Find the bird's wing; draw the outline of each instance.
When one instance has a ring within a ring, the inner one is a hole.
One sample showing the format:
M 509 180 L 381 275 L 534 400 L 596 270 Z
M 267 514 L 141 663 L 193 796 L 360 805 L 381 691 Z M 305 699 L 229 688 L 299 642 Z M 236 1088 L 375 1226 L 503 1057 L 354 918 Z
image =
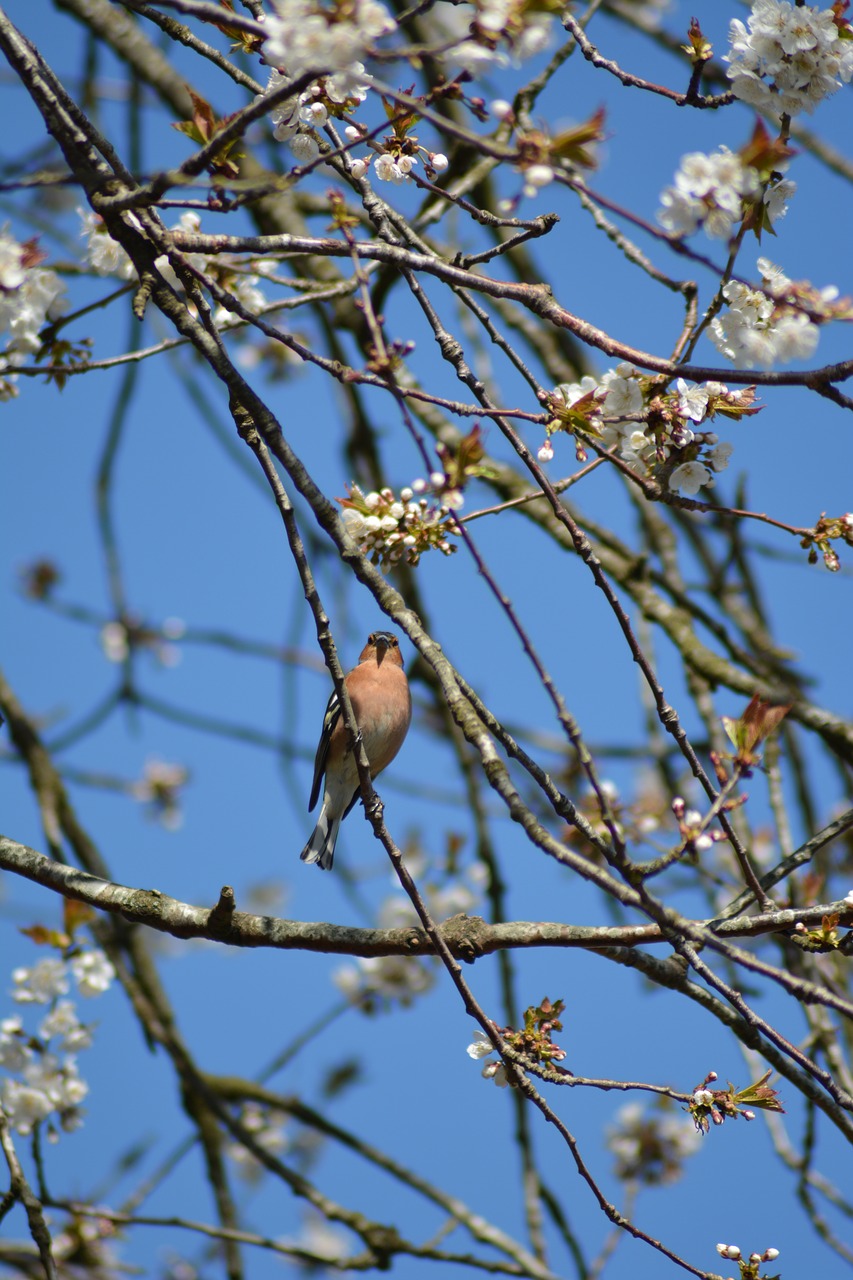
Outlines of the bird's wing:
M 333 731 L 341 715 L 341 709 L 337 694 L 334 690 L 329 699 L 325 712 L 322 730 L 316 753 L 313 780 L 309 803 L 309 812 L 315 807 L 319 794 L 321 785 L 325 772 L 330 742 Z

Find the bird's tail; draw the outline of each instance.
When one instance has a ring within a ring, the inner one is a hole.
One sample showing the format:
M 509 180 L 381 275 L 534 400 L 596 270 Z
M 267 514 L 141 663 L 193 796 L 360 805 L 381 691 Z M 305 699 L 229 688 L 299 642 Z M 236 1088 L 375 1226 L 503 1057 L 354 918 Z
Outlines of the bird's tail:
M 324 807 L 320 813 L 318 821 L 308 842 L 303 849 L 300 855 L 301 860 L 307 863 L 315 863 L 322 869 L 327 870 L 332 868 L 336 842 L 342 818 L 337 817 L 330 820 Z

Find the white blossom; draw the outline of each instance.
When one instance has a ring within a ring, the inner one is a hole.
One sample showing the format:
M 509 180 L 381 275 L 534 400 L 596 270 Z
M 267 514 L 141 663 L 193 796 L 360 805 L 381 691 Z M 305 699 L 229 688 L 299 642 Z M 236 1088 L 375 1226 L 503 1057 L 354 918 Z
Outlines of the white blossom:
M 435 981 L 434 970 L 417 957 L 401 956 L 385 956 L 381 957 L 358 957 L 355 966 L 346 966 L 336 971 L 332 978 L 338 988 L 353 1004 L 365 1006 L 370 1009 L 377 999 L 389 1004 L 396 1001 L 403 1007 L 408 1007 L 415 998 L 431 988 Z
M 115 970 L 104 952 L 97 948 L 78 953 L 70 960 L 70 966 L 81 995 L 88 997 L 99 995 L 108 990 L 115 977 Z
M 818 328 L 804 312 L 792 307 L 778 309 L 773 299 L 764 290 L 755 290 L 740 282 L 730 280 L 722 291 L 730 309 L 712 320 L 709 332 L 711 340 L 718 350 L 738 367 L 755 367 L 770 368 L 776 361 L 785 362 L 811 356 L 816 348 L 819 336 Z M 771 288 L 781 288 L 781 273 L 771 281 Z
M 444 56 L 449 65 L 468 71 L 474 78 L 511 62 L 516 66 L 539 53 L 550 44 L 552 36 L 552 14 L 540 11 L 523 0 L 476 0 L 473 24 L 468 6 L 459 6 L 458 11 L 443 5 L 440 23 L 442 37 L 458 41 Z
M 733 451 L 733 446 L 730 442 L 724 441 L 717 444 L 704 455 L 704 460 L 709 467 L 715 472 L 722 472 L 728 465 L 730 457 Z
M 65 286 L 56 273 L 38 265 L 27 265 L 34 258 L 28 247 L 17 242 L 4 226 L 0 231 L 0 334 L 9 334 L 6 350 L 0 356 L 0 376 L 6 373 L 0 398 L 7 399 L 15 393 L 13 369 L 24 362 L 27 356 L 37 353 L 41 346 L 41 331 L 47 322 L 58 318 L 65 306 Z
M 133 796 L 148 807 L 149 816 L 159 821 L 168 830 L 178 830 L 184 821 L 180 805 L 181 799 L 181 790 L 189 780 L 189 770 L 183 765 L 152 758 L 146 762 L 142 779 L 133 784 Z
M 708 388 L 698 385 L 690 386 L 680 377 L 675 385 L 678 397 L 678 410 L 680 415 L 697 423 L 701 423 L 706 415 L 710 396 Z
M 86 237 L 86 259 L 89 266 L 100 276 L 115 276 L 120 279 L 129 280 L 134 278 L 135 272 L 132 261 L 122 246 L 111 237 L 102 219 L 90 209 L 79 208 L 78 212 L 82 221 L 81 235 Z M 135 223 L 135 217 L 131 214 L 127 217 Z
M 764 193 L 763 199 L 771 225 L 775 223 L 787 214 L 788 200 L 796 193 L 797 185 L 793 180 L 783 179 L 768 186 Z
M 494 1084 L 498 1087 L 503 1088 L 507 1087 L 509 1083 L 506 1070 L 503 1062 L 497 1061 L 487 1062 L 483 1068 L 481 1074 L 484 1078 L 493 1080 Z
M 279 1154 L 286 1150 L 288 1144 L 284 1129 L 286 1118 L 285 1114 L 250 1100 L 244 1104 L 240 1111 L 239 1120 L 241 1124 L 252 1136 L 256 1144 L 265 1151 L 273 1155 Z M 248 1180 L 253 1180 L 261 1174 L 263 1168 L 258 1159 L 248 1147 L 235 1138 L 227 1147 L 228 1154 L 235 1164 L 239 1173 Z
M 348 1250 L 347 1240 L 341 1232 L 336 1230 L 328 1220 L 318 1214 L 312 1214 L 304 1223 L 301 1234 L 295 1243 L 309 1254 L 319 1259 L 327 1260 L 332 1265 L 336 1260 L 346 1257 Z
M 842 38 L 833 10 L 793 4 L 786 0 L 755 0 L 746 25 L 738 19 L 731 20 L 729 36 L 730 46 L 728 75 L 735 95 L 752 106 L 779 115 L 813 111 L 816 105 L 853 77 L 853 42 Z
M 481 1031 L 477 1031 L 473 1042 L 467 1046 L 467 1051 L 468 1056 L 475 1060 L 483 1058 L 494 1052 L 494 1047 L 490 1039 Z
M 639 1103 L 630 1103 L 618 1111 L 614 1125 L 607 1130 L 607 1146 L 616 1159 L 616 1176 L 629 1181 L 639 1181 L 651 1186 L 674 1182 L 681 1175 L 685 1159 L 697 1151 L 702 1140 L 692 1124 L 685 1123 L 684 1117 L 644 1108 Z
M 680 491 L 689 496 L 695 495 L 701 487 L 708 484 L 712 477 L 711 471 L 703 464 L 697 461 L 689 461 L 681 464 L 674 469 L 669 478 L 669 488 L 674 491 Z
M 57 997 L 67 994 L 69 987 L 67 967 L 63 960 L 53 956 L 44 958 L 31 968 L 21 967 L 14 970 L 12 975 L 15 986 L 12 992 L 12 998 L 19 1003 L 31 1003 L 46 1004 Z
M 308 0 L 276 0 L 265 20 L 264 56 L 268 63 L 277 66 L 286 66 L 290 77 L 296 78 L 311 70 L 318 74 L 343 73 L 354 74 L 359 66 L 358 59 L 366 53 L 377 39 L 394 31 L 396 24 L 384 5 L 374 0 L 354 0 L 347 8 L 347 16 L 333 22 L 334 15 Z
M 129 653 L 128 633 L 124 625 L 116 621 L 111 621 L 103 625 L 100 634 L 100 644 L 107 660 L 117 664 L 125 661 Z
M 11 1126 L 22 1136 L 28 1135 L 34 1126 L 47 1118 L 54 1110 L 53 1102 L 42 1090 L 28 1085 L 17 1079 L 10 1078 L 5 1080 L 0 1088 L 0 1103 Z
M 261 311 L 266 304 L 266 299 L 263 293 L 257 287 L 258 276 L 253 274 L 239 274 L 228 283 L 230 291 L 241 305 L 245 309 L 254 313 Z M 238 322 L 241 318 L 238 313 L 230 311 L 223 305 L 219 305 L 214 314 L 214 322 L 220 327 Z
M 757 267 L 762 277 L 762 283 L 770 294 L 775 297 L 782 297 L 790 287 L 792 282 L 782 270 L 765 257 L 759 257 L 757 261 Z
M 70 1000 L 60 1000 L 39 1025 L 39 1035 L 42 1040 L 59 1039 L 60 1047 L 67 1052 L 73 1053 L 91 1046 L 92 1039 L 90 1030 L 79 1021 L 74 1003 Z
M 20 287 L 26 277 L 26 270 L 23 265 L 22 247 L 12 237 L 4 233 L 5 229 L 0 235 L 0 287 L 4 290 L 14 290 Z
M 33 1051 L 27 1043 L 21 1018 L 16 1016 L 3 1020 L 0 1024 L 0 1066 L 10 1073 L 21 1072 L 33 1055 Z
M 298 131 L 287 141 L 292 153 L 299 164 L 307 164 L 317 159 L 320 153 L 319 143 L 308 133 Z
M 391 154 L 381 153 L 374 162 L 374 171 L 377 178 L 382 181 L 389 181 L 397 185 L 403 182 L 408 175 Z
M 658 220 L 670 234 L 679 237 L 690 235 L 701 226 L 710 238 L 727 240 L 744 215 L 744 202 L 755 197 L 760 190 L 760 181 L 755 170 L 726 148 L 722 147 L 711 155 L 700 152 L 689 153 L 683 157 L 672 187 L 666 188 L 661 196 L 661 207 L 657 214 Z
M 621 362 L 614 370 L 606 371 L 601 380 L 601 388 L 605 394 L 605 411 L 608 416 L 619 417 L 641 413 L 644 402 L 642 389 L 637 379 L 637 370 L 628 362 Z
M 348 533 L 354 540 L 358 541 L 362 539 L 367 531 L 365 518 L 362 513 L 354 508 L 346 508 L 341 512 L 341 517 L 346 527 Z
M 554 179 L 555 174 L 553 169 L 550 165 L 540 163 L 529 166 L 524 172 L 525 186 L 538 189 L 550 184 Z

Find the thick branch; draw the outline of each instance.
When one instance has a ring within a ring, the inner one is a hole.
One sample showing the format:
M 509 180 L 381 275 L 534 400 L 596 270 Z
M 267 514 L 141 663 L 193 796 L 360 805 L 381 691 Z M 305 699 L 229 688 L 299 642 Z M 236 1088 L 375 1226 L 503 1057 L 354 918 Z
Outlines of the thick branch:
M 181 939 L 202 938 L 236 947 L 293 950 L 370 957 L 394 955 L 415 956 L 436 954 L 424 930 L 416 926 L 396 929 L 363 929 L 331 924 L 284 920 L 234 910 L 232 890 L 226 886 L 214 908 L 193 906 L 155 890 L 119 885 L 55 860 L 0 834 L 0 866 L 66 897 Z M 441 936 L 454 957 L 470 962 L 501 950 L 551 947 L 596 949 L 614 946 L 639 946 L 666 941 L 657 925 L 597 927 L 538 921 L 512 921 L 493 925 L 480 918 L 457 915 L 442 923 Z M 796 910 L 783 910 L 717 923 L 714 933 L 722 937 L 749 937 L 775 932 L 790 932 L 798 922 L 808 927 L 818 926 L 826 914 L 843 914 L 853 923 L 853 907 L 841 902 Z

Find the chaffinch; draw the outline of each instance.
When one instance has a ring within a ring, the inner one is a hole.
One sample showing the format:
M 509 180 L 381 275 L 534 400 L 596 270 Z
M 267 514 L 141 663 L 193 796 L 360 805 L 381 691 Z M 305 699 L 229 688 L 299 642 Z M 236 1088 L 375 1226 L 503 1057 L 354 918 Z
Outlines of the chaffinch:
M 376 778 L 398 753 L 409 728 L 412 711 L 410 693 L 397 638 L 389 632 L 379 631 L 370 634 L 356 666 L 344 678 L 369 764 L 372 778 Z M 331 869 L 339 827 L 359 797 L 359 779 L 354 753 L 347 748 L 347 735 L 337 694 L 333 692 L 328 703 L 316 755 L 309 811 L 316 805 L 321 782 L 325 776 L 323 801 L 316 827 L 300 855 L 303 861 L 316 864 L 322 869 Z

